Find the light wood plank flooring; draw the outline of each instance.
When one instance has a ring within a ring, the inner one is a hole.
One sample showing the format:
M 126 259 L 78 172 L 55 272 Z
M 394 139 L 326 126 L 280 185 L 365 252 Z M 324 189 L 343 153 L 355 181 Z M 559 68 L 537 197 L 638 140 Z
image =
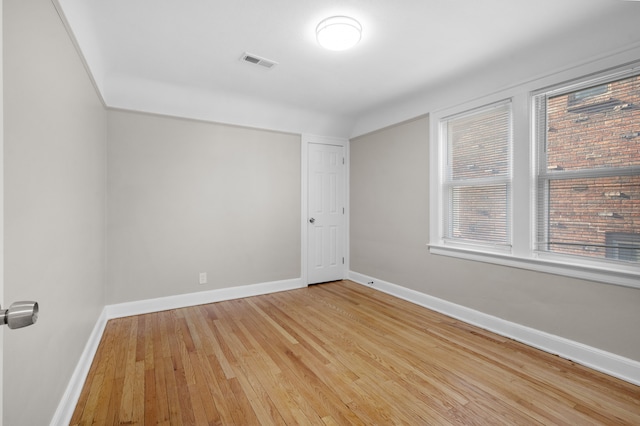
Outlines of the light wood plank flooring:
M 496 424 L 640 425 L 640 388 L 401 300 L 351 282 L 344 281 L 285 292 L 113 320 L 108 323 L 72 420 L 72 424 L 266 425 L 342 425 L 405 424 L 409 425 Z

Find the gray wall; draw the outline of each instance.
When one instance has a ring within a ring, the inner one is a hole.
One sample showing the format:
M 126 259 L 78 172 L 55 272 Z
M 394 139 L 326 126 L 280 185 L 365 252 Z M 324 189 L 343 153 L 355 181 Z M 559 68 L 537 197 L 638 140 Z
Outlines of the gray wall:
M 3 0 L 4 52 L 4 102 L 5 290 L 3 302 L 8 304 L 18 300 L 38 300 L 41 307 L 40 319 L 34 326 L 20 330 L 4 330 L 4 425 L 44 425 L 50 422 L 83 349 L 104 305 L 104 252 L 106 144 L 106 112 L 70 39 L 50 0 Z
M 351 205 L 350 264 L 351 270 L 433 296 L 511 321 L 640 361 L 640 340 L 637 333 L 640 328 L 640 290 L 489 264 L 429 254 L 426 245 L 429 239 L 429 182 L 428 117 L 423 117 L 356 138 L 351 141 L 350 200 Z
M 288 134 L 122 111 L 109 111 L 108 140 L 108 256 L 107 303 L 111 304 L 300 277 L 300 136 Z M 208 272 L 208 285 L 198 285 L 198 272 Z

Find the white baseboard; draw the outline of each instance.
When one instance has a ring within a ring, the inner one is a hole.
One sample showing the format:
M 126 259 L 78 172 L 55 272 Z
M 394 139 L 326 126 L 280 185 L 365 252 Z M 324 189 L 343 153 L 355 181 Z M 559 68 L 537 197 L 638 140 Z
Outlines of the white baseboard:
M 193 293 L 183 294 L 165 297 L 123 303 L 106 306 L 107 316 L 110 319 L 180 308 L 240 298 L 272 293 L 306 287 L 306 284 L 302 284 L 302 279 L 293 279 L 225 288 Z
M 49 426 L 59 426 L 68 425 L 71 420 L 81 392 L 107 323 L 110 319 L 180 308 L 259 295 L 267 294 L 306 287 L 301 278 L 269 282 L 172 296 L 105 306 L 102 313 L 96 323 L 52 420 Z
M 640 362 L 558 336 L 515 323 L 419 292 L 355 272 L 349 271 L 349 279 L 355 282 L 438 312 L 542 350 L 604 373 L 621 379 L 636 385 L 640 385 Z M 370 281 L 375 284 L 369 286 Z
M 104 308 L 91 333 L 66 389 L 64 394 L 52 419 L 50 426 L 56 426 L 69 425 L 72 416 L 79 398 L 85 381 L 88 374 L 94 357 L 96 353 L 108 320 L 105 309 Z

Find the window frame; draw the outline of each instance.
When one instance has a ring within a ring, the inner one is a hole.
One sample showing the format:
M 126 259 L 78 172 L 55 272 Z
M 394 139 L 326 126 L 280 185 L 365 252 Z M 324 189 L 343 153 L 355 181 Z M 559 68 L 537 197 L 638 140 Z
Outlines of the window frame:
M 616 67 L 591 64 L 526 82 L 473 100 L 430 113 L 429 174 L 429 202 L 431 206 L 429 222 L 429 241 L 427 245 L 430 253 L 548 273 L 640 289 L 640 268 L 638 264 L 626 263 L 553 253 L 544 253 L 536 250 L 537 232 L 537 193 L 539 157 L 536 138 L 534 96 L 544 93 L 566 93 L 613 80 L 640 72 L 640 62 L 635 61 Z M 446 156 L 440 123 L 444 118 L 500 102 L 510 99 L 512 106 L 512 146 L 511 226 L 512 246 L 508 251 L 482 245 L 446 242 L 443 236 L 443 187 Z
M 547 123 L 538 123 L 538 112 L 537 99 L 547 99 L 551 97 L 566 95 L 593 87 L 609 86 L 615 81 L 640 75 L 640 70 L 635 68 L 619 71 L 605 72 L 594 78 L 585 78 L 566 83 L 562 83 L 550 88 L 538 90 L 531 93 L 532 121 L 532 135 L 529 142 L 534 152 L 532 167 L 534 171 L 534 209 L 532 223 L 534 230 L 533 255 L 543 259 L 558 259 L 565 262 L 573 262 L 586 265 L 590 264 L 607 269 L 625 271 L 629 269 L 624 264 L 620 264 L 615 260 L 607 258 L 602 259 L 573 255 L 565 255 L 538 248 L 538 239 L 537 235 L 539 232 L 548 233 L 549 219 L 540 220 L 539 214 L 548 214 L 548 209 L 539 207 L 542 199 L 548 199 L 539 193 L 544 181 L 548 184 L 557 180 L 601 178 L 627 176 L 640 174 L 640 166 L 605 167 L 571 170 L 556 172 L 548 169 L 547 157 L 540 144 L 546 143 L 546 138 L 541 138 L 539 134 L 542 126 L 546 135 Z M 540 229 L 540 222 L 544 222 L 544 229 Z M 640 267 L 631 265 L 635 269 Z

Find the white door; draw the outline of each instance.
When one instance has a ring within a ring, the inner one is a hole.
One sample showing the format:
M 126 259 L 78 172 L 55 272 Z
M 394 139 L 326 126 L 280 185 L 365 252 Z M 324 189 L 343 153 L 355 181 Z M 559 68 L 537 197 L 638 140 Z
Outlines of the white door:
M 310 143 L 308 151 L 308 284 L 339 280 L 344 278 L 345 222 L 345 172 L 344 147 L 340 146 Z

